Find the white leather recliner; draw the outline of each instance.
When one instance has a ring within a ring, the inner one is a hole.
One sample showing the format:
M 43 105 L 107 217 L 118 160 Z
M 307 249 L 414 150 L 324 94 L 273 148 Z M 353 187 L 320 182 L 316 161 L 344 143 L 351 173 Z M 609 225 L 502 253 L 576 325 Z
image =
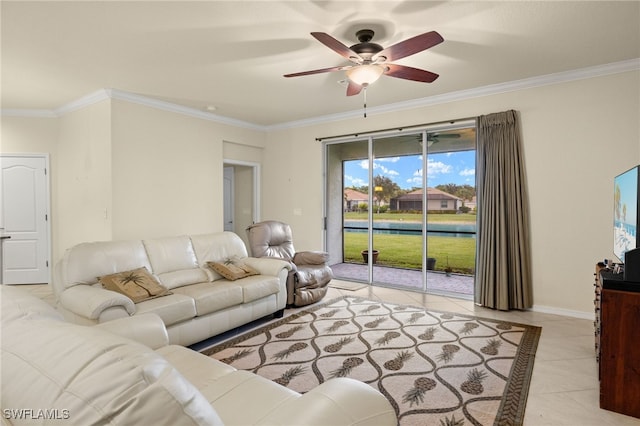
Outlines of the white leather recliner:
M 294 247 L 291 227 L 285 223 L 273 220 L 268 220 L 251 225 L 247 229 L 250 250 L 253 257 L 259 258 L 266 257 L 282 259 L 290 262 L 292 267 L 287 280 L 287 306 L 304 306 L 321 300 L 327 294 L 327 287 L 333 276 L 332 271 L 328 264 L 328 253 L 321 251 L 308 251 L 296 252 Z

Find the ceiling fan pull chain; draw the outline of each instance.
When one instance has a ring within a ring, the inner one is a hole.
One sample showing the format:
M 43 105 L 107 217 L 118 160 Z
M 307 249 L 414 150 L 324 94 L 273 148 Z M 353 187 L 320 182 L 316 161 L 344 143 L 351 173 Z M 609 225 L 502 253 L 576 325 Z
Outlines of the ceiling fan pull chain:
M 364 118 L 368 117 L 367 116 L 366 110 L 367 106 L 367 87 L 365 86 L 363 91 L 364 97 Z

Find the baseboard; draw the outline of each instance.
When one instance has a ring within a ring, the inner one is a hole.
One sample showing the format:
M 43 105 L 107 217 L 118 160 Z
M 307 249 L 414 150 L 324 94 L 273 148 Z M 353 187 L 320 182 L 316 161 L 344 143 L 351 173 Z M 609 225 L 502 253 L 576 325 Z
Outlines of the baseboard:
M 595 312 L 589 312 L 569 310 L 555 307 L 546 306 L 538 305 L 534 305 L 531 310 L 536 312 L 559 315 L 577 318 L 591 320 L 595 320 Z

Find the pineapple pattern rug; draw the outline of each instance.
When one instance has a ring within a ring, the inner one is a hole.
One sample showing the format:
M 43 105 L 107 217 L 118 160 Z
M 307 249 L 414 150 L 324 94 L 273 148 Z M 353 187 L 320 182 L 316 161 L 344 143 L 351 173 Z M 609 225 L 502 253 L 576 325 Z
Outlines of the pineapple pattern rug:
M 433 311 L 411 306 L 386 303 L 348 296 L 327 302 L 269 324 L 208 349 L 203 352 L 240 370 L 248 370 L 302 393 L 334 377 L 350 377 L 369 384 L 386 396 L 396 411 L 400 425 L 515 425 L 522 424 L 534 359 L 541 328 L 458 314 Z

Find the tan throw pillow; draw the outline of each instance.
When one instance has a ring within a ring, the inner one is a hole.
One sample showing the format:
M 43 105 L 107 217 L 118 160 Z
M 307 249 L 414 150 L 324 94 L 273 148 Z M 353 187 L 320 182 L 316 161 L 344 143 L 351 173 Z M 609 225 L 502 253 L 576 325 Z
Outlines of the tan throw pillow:
M 169 290 L 160 284 L 149 272 L 145 266 L 137 269 L 113 274 L 97 278 L 105 289 L 117 292 L 123 294 L 131 299 L 134 303 L 138 303 L 150 299 L 170 294 L 172 294 Z
M 233 281 L 246 277 L 259 274 L 259 272 L 239 260 L 233 259 L 228 259 L 223 262 L 207 262 L 207 266 L 214 271 L 218 273 L 228 280 Z

